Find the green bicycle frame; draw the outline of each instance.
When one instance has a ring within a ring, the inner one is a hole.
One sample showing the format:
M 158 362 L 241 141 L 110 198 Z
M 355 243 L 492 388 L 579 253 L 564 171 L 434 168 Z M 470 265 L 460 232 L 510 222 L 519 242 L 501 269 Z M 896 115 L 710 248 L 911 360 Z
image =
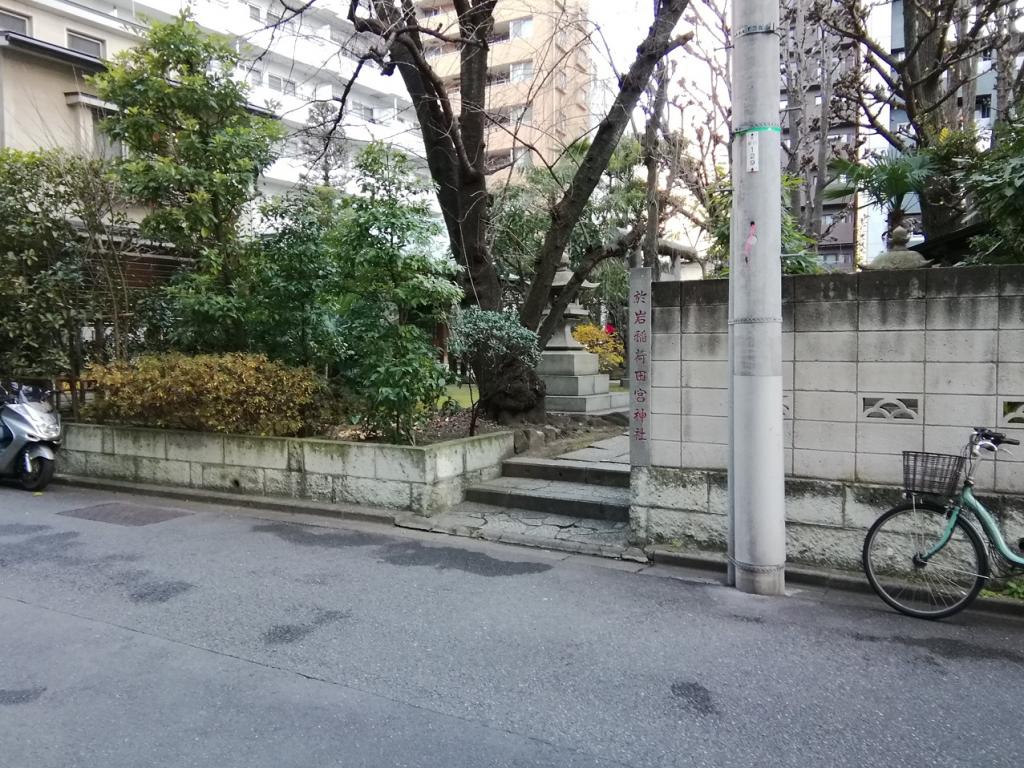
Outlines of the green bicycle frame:
M 1020 567 L 1024 567 L 1024 558 L 1011 551 L 992 515 L 974 495 L 972 486 L 965 484 L 957 501 L 952 507 L 950 517 L 940 541 L 921 557 L 922 561 L 927 561 L 943 548 L 948 543 L 960 514 L 965 509 L 973 512 L 980 522 L 989 540 L 1006 560 Z

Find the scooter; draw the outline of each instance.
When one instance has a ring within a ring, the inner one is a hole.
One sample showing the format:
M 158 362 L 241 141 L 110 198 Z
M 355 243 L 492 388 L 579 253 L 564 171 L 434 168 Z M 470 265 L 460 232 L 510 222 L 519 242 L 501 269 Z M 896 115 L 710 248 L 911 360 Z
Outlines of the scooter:
M 23 489 L 31 491 L 41 491 L 51 480 L 55 471 L 56 452 L 61 442 L 61 423 L 59 413 L 48 401 L 49 394 L 36 386 L 18 385 L 12 393 L 0 385 L 0 477 L 15 477 Z

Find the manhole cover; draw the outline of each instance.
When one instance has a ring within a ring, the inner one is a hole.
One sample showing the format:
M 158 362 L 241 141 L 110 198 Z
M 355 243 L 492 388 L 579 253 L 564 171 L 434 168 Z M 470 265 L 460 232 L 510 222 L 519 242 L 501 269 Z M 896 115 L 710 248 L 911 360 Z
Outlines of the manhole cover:
M 57 514 L 65 516 L 126 526 L 143 526 L 162 522 L 191 514 L 181 510 L 143 506 L 127 503 L 108 503 L 61 512 Z

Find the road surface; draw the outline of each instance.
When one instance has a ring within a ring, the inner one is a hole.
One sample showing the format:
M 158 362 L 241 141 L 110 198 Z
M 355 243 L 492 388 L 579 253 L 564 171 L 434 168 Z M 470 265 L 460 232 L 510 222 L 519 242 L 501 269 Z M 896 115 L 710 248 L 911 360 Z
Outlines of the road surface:
M 1024 685 L 1024 623 L 970 612 L 940 624 L 902 618 L 868 595 L 797 589 L 787 598 L 754 598 L 679 571 L 538 551 L 375 526 L 54 486 L 40 497 L 0 486 L 0 764 L 9 768 L 138 768 L 200 766 L 231 768 L 578 766 L 1017 766 Z

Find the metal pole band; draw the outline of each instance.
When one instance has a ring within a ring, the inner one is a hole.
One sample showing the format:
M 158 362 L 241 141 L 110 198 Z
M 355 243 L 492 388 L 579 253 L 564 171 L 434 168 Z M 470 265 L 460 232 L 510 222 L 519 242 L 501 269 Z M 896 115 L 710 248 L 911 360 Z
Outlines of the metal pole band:
M 728 562 L 738 569 L 746 572 L 762 574 L 773 574 L 785 570 L 785 565 L 757 565 L 740 561 L 733 557 L 728 557 Z
M 741 37 L 758 34 L 778 34 L 775 24 L 755 24 L 743 26 L 732 35 L 734 40 Z
M 747 324 L 764 324 L 783 323 L 782 318 L 778 317 L 752 317 L 750 318 L 738 318 L 728 321 L 728 325 Z

